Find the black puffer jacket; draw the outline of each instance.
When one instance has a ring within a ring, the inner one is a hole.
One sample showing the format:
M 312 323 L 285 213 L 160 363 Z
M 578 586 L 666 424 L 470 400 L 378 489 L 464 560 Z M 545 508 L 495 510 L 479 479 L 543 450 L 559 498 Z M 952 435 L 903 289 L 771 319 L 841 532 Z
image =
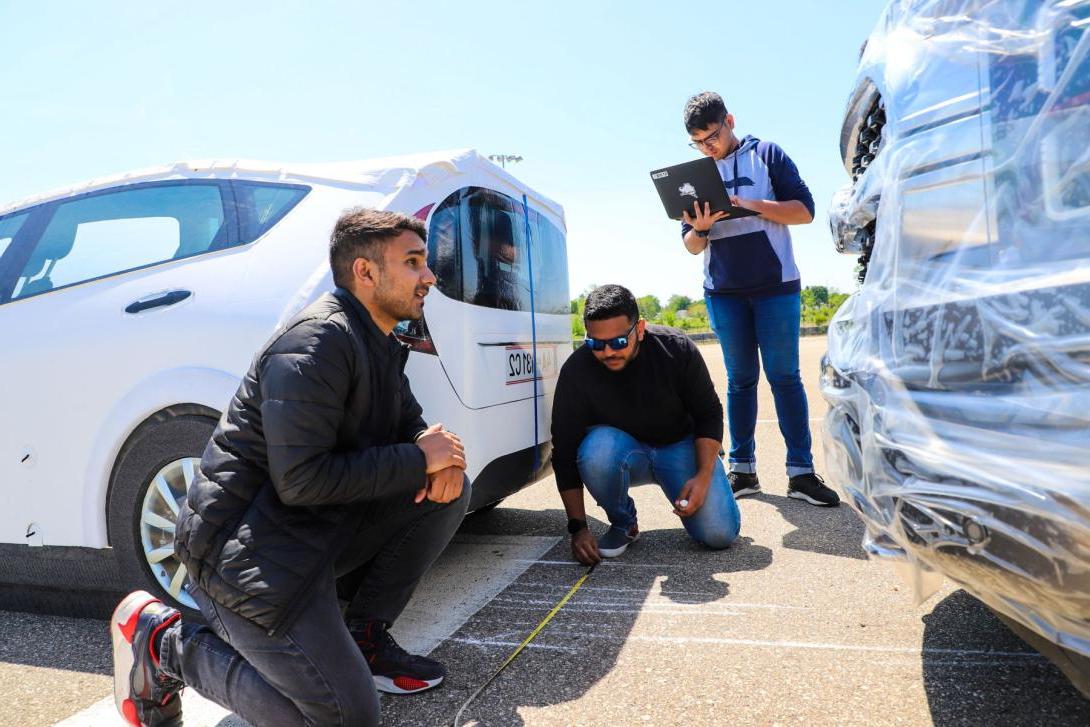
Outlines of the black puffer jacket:
M 426 484 L 425 457 L 413 441 L 426 426 L 404 373 L 408 349 L 377 328 L 366 310 L 349 292 L 339 289 L 308 306 L 259 352 L 210 440 L 179 517 L 175 548 L 193 580 L 213 601 L 277 634 L 293 621 L 311 582 L 347 543 L 371 500 L 415 492 Z

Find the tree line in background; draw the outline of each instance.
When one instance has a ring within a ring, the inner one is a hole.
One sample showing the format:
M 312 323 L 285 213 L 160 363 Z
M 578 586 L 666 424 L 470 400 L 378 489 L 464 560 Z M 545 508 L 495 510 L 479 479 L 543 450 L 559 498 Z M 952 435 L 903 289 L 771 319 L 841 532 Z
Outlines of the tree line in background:
M 694 333 L 711 331 L 704 299 L 693 299 L 687 296 L 674 294 L 664 304 L 654 294 L 636 298 L 641 317 L 652 323 L 675 327 L 685 331 Z M 849 295 L 824 286 L 807 286 L 801 293 L 803 326 L 825 326 Z M 586 332 L 583 322 L 586 294 L 596 286 L 590 286 L 580 296 L 571 301 L 572 333 L 574 338 L 583 338 Z

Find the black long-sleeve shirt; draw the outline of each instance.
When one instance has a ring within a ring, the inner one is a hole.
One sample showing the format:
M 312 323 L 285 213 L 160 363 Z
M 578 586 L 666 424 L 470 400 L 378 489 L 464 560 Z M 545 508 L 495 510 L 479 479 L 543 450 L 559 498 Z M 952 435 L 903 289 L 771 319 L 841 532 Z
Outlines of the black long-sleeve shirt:
M 589 427 L 603 424 L 623 430 L 639 441 L 655 446 L 671 444 L 689 436 L 723 441 L 723 411 L 702 356 L 694 343 L 680 331 L 662 326 L 648 325 L 637 355 L 624 369 L 615 372 L 606 368 L 587 347 L 582 347 L 570 356 L 562 368 L 555 391 L 552 416 L 553 466 L 559 491 L 579 488 L 583 485 L 576 463 L 577 451 Z

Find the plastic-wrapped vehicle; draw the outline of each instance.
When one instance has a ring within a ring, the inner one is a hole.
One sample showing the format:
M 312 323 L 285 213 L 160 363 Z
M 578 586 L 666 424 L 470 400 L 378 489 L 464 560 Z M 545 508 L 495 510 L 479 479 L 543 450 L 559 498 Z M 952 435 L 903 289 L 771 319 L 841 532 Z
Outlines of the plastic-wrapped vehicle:
M 839 143 L 850 181 L 834 198 L 829 218 L 838 251 L 860 256 L 860 287 L 831 322 L 821 384 L 830 408 L 824 427 L 827 468 L 865 522 L 867 552 L 908 563 L 926 593 L 939 573 L 951 578 L 985 603 L 1076 678 L 1090 656 L 1090 3 L 1085 0 L 911 0 L 890 4 L 863 48 Z
M 333 285 L 328 262 L 328 235 L 339 214 L 348 207 L 366 206 L 414 214 L 428 224 L 429 263 L 439 280 L 427 298 L 424 322 L 398 329 L 401 339 L 412 348 L 406 370 L 425 416 L 463 435 L 473 487 L 472 509 L 482 509 L 550 472 L 549 420 L 554 379 L 571 349 L 565 228 L 562 208 L 471 150 L 329 164 L 287 164 L 239 161 L 185 162 L 94 181 L 0 208 L 0 470 L 0 580 L 8 597 L 18 596 L 20 582 L 76 591 L 143 587 L 189 606 L 185 569 L 174 556 L 174 525 L 179 506 L 208 438 L 257 350 L 278 326 Z

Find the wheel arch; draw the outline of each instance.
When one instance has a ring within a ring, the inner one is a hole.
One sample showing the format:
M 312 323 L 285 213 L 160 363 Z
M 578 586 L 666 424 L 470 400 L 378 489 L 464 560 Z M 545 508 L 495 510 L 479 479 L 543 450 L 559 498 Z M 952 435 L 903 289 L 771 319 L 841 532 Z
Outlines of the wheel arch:
M 118 467 L 142 438 L 145 433 L 156 426 L 176 417 L 188 415 L 205 417 L 214 421 L 219 419 L 220 413 L 213 408 L 195 403 L 180 403 L 163 408 L 149 416 L 135 427 L 118 450 L 109 473 L 106 492 L 103 505 L 103 512 L 106 519 L 106 530 L 107 544 L 112 547 L 114 543 L 113 534 L 110 530 L 109 519 L 107 510 L 113 493 Z
M 138 383 L 102 418 L 83 480 L 83 535 L 80 544 L 86 547 L 103 548 L 111 545 L 108 522 L 110 492 L 116 468 L 124 454 L 147 428 L 164 420 L 164 416 L 179 414 L 196 414 L 216 420 L 238 386 L 239 378 L 225 371 L 205 368 L 184 368 L 160 372 Z

